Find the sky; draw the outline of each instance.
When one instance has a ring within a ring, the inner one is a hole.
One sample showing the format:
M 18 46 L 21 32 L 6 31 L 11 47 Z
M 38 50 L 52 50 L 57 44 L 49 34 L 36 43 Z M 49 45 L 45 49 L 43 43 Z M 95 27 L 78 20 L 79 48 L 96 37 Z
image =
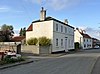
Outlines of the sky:
M 18 34 L 19 30 L 24 27 L 28 28 L 28 27 L 32 22 L 32 21 L 36 20 L 40 18 L 40 13 L 41 7 L 44 7 L 47 11 L 47 16 L 51 16 L 59 20 L 64 21 L 64 19 L 68 19 L 70 25 L 76 28 L 77 27 L 85 30 L 87 34 L 88 34 L 92 37 L 94 37 L 100 39 L 100 0 L 0 0 L 0 26 L 2 26 L 4 24 L 13 25 L 15 33 L 16 34 Z

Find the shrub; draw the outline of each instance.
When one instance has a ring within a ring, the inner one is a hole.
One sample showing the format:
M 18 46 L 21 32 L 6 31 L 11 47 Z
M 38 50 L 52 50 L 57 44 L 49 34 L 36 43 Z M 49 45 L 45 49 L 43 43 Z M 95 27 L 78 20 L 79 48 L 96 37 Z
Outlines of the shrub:
M 40 37 L 38 40 L 40 46 L 44 46 L 52 44 L 51 43 L 51 39 L 50 39 L 46 37 Z
M 36 45 L 38 41 L 38 39 L 36 38 L 31 38 L 27 40 L 27 44 L 30 45 Z
M 7 57 L 5 57 L 3 61 L 2 60 L 0 64 L 2 64 L 0 65 L 6 64 L 18 62 L 25 61 L 25 59 L 21 57 L 19 57 L 15 59 Z

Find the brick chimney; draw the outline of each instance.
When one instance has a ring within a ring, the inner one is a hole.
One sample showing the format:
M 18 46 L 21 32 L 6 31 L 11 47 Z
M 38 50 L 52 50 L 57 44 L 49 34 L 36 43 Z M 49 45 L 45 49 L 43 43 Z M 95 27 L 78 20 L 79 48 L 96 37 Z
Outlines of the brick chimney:
M 46 19 L 46 10 L 44 10 L 43 6 L 42 9 L 40 12 L 40 20 L 43 21 Z

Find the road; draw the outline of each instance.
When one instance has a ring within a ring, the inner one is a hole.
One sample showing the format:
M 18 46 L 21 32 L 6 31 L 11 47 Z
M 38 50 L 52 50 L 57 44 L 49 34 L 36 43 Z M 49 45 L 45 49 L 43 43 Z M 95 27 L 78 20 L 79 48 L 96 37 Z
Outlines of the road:
M 42 58 L 41 60 L 37 61 L 34 62 L 29 64 L 23 65 L 18 66 L 2 70 L 0 70 L 0 74 L 91 74 L 93 67 L 94 69 L 94 64 L 95 64 L 97 59 L 100 55 L 100 49 L 96 50 L 88 50 L 72 54 L 68 54 L 60 57 Z

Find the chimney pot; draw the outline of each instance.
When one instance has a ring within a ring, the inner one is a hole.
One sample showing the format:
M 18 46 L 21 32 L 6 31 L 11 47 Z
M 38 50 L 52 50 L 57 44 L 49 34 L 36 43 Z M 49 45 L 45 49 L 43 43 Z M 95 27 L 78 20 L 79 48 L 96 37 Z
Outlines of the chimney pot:
M 65 24 L 68 24 L 68 20 L 66 18 L 64 21 Z

